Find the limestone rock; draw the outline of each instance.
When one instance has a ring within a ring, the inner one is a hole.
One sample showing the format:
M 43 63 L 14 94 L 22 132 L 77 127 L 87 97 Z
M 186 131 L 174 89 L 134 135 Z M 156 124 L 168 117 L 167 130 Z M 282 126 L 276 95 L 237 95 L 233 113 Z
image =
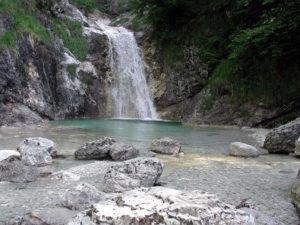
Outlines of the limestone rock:
M 44 208 L 46 209 L 42 209 L 36 210 L 21 217 L 16 218 L 5 224 L 7 225 L 66 225 L 71 219 L 73 217 L 76 215 L 76 212 L 63 208 Z
M 12 159 L 20 159 L 21 157 L 20 153 L 14 150 L 0 150 L 0 162 L 5 161 L 10 161 Z
M 155 158 L 137 158 L 133 159 L 123 162 L 117 163 L 110 167 L 107 171 L 104 177 L 105 191 L 108 192 L 121 192 L 141 187 L 150 187 L 154 185 L 158 180 L 161 175 L 163 170 L 163 166 L 159 159 Z
M 300 137 L 299 137 L 295 144 L 295 154 L 298 158 L 300 155 Z
M 24 163 L 18 159 L 16 158 L 10 158 L 10 160 L 9 161 L 5 160 L 1 161 L 0 164 L 0 181 L 7 181 L 17 183 L 25 183 L 35 181 L 36 179 L 39 175 L 37 168 L 30 166 L 24 165 Z
M 213 195 L 199 191 L 181 191 L 160 187 L 154 187 L 152 188 L 143 188 L 123 193 L 115 202 L 106 203 L 102 202 L 94 205 L 88 210 L 79 214 L 70 221 L 68 225 L 74 225 L 87 224 L 91 225 L 100 224 L 118 224 L 127 225 L 131 224 L 140 225 L 146 225 L 159 224 L 172 225 L 189 224 L 193 225 L 204 224 L 244 225 L 254 225 L 254 218 L 246 212 L 236 209 L 232 206 L 224 203 L 220 201 Z
M 299 169 L 297 177 L 292 187 L 291 194 L 292 192 L 293 203 L 295 204 L 297 211 L 297 212 L 300 217 L 300 171 Z
M 152 141 L 150 148 L 150 150 L 156 153 L 172 155 L 179 155 L 179 154 L 181 151 L 181 146 L 179 142 L 173 139 L 166 137 L 164 138 L 156 139 Z
M 131 145 L 127 145 L 122 143 L 117 143 L 113 145 L 109 153 L 111 157 L 114 161 L 123 161 L 138 157 L 139 153 L 139 151 Z
M 291 123 L 286 124 L 274 129 L 268 134 L 264 143 L 264 148 L 266 148 L 269 152 L 270 153 L 287 153 L 285 154 L 293 153 L 295 150 L 295 143 L 298 138 L 299 138 L 300 134 L 300 117 L 295 120 L 290 122 Z
M 234 142 L 230 144 L 229 151 L 229 155 L 233 156 L 242 157 L 258 157 L 260 154 L 256 147 L 243 143 L 239 142 Z
M 55 146 L 54 142 L 50 140 L 43 138 L 30 138 L 26 139 L 21 143 L 17 149 L 20 152 L 22 159 L 26 165 L 38 166 L 42 166 L 47 165 L 52 163 L 52 159 L 51 155 L 57 155 L 57 153 L 54 146 Z
M 97 188 L 91 185 L 84 183 L 77 185 L 75 188 L 67 190 L 64 194 L 62 200 L 61 204 L 65 207 L 72 210 L 83 210 L 87 208 L 93 204 L 99 202 L 99 201 L 104 199 L 105 193 L 103 193 L 97 190 Z
M 87 142 L 82 146 L 75 152 L 75 158 L 81 160 L 104 159 L 110 158 L 109 157 L 109 153 L 113 144 L 115 143 L 115 140 L 112 138 L 108 137 L 104 137 L 100 139 L 95 141 Z

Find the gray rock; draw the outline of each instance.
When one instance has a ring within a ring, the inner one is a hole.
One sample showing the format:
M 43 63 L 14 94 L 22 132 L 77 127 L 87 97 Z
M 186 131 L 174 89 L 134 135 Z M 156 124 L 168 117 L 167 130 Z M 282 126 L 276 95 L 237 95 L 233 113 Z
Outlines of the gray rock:
M 298 158 L 300 155 L 300 137 L 299 137 L 295 144 L 295 154 Z
M 156 139 L 152 141 L 150 148 L 150 150 L 156 153 L 172 155 L 179 155 L 179 154 L 181 151 L 181 146 L 179 142 L 173 139 L 167 137 L 163 137 L 165 138 Z
M 82 210 L 86 209 L 93 204 L 106 199 L 105 197 L 105 193 L 103 193 L 97 190 L 97 188 L 91 185 L 84 183 L 77 185 L 75 188 L 67 190 L 63 195 L 61 204 L 65 207 L 72 210 Z
M 264 148 L 266 148 L 269 152 L 270 153 L 283 153 L 287 154 L 292 153 L 295 151 L 295 143 L 298 138 L 299 138 L 300 134 L 300 117 L 295 120 L 290 122 L 291 123 L 286 124 L 274 129 L 268 134 L 264 143 Z
M 141 187 L 150 187 L 156 184 L 163 171 L 163 166 L 159 159 L 155 158 L 137 158 L 115 164 L 109 168 L 108 168 L 104 177 L 105 192 L 121 192 Z
M 104 137 L 98 140 L 85 143 L 85 144 L 78 149 L 75 153 L 75 158 L 81 160 L 85 160 L 102 159 L 106 159 L 110 157 L 109 155 L 110 149 L 111 151 L 112 146 L 115 142 L 116 141 L 112 138 L 108 137 Z
M 292 187 L 291 191 L 293 202 L 297 210 L 297 213 L 299 217 L 300 215 L 300 171 L 299 169 L 297 177 Z
M 44 166 L 52 163 L 52 159 L 51 154 L 56 155 L 57 153 L 54 147 L 55 145 L 53 141 L 43 138 L 29 138 L 27 139 L 26 139 L 21 143 L 17 149 L 20 153 L 22 158 L 22 160 L 26 165 L 39 166 Z
M 0 150 L 0 163 L 4 161 L 10 161 L 12 159 L 19 159 L 19 161 L 21 157 L 20 153 L 14 150 Z
M 261 154 L 260 153 L 255 147 L 244 143 L 238 142 L 234 142 L 230 144 L 229 149 L 229 155 L 233 156 L 242 157 L 257 157 Z
M 7 225 L 66 225 L 71 219 L 73 217 L 76 215 L 76 212 L 63 208 L 44 208 L 46 209 L 42 209 L 36 210 L 21 217 L 16 218 L 5 224 Z
M 213 195 L 199 191 L 181 191 L 160 187 L 155 187 L 150 189 L 144 188 L 124 193 L 114 202 L 101 202 L 92 206 L 92 208 L 79 214 L 70 221 L 68 225 L 74 225 L 87 224 L 91 225 L 100 224 L 117 224 L 128 225 L 132 224 L 139 225 L 147 225 L 158 224 L 173 225 L 188 224 L 192 225 L 205 224 L 250 225 L 254 225 L 254 218 L 249 214 L 243 211 L 235 209 L 233 206 L 226 204 L 220 201 Z
M 0 181 L 7 181 L 17 183 L 25 183 L 35 181 L 39 175 L 39 172 L 36 167 L 35 167 L 24 165 L 24 162 L 23 162 L 16 158 L 10 158 L 10 160 L 8 161 L 4 160 L 0 162 Z
M 129 145 L 122 143 L 115 143 L 112 147 L 109 153 L 111 157 L 114 161 L 123 161 L 131 159 L 138 157 L 139 153 L 139 150 L 138 150 L 131 145 Z
M 264 225 L 285 225 L 279 221 L 278 221 L 274 218 L 263 213 L 254 209 L 248 208 L 242 208 L 240 209 L 247 213 L 252 215 L 254 218 L 254 220 L 255 224 Z

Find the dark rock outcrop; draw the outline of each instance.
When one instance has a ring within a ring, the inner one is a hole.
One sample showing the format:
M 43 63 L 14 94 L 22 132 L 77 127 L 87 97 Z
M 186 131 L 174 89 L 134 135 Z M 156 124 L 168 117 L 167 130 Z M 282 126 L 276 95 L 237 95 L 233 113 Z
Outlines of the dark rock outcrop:
M 264 143 L 264 148 L 266 148 L 269 152 L 270 153 L 283 153 L 287 154 L 292 153 L 295 151 L 295 143 L 298 138 L 299 138 L 300 134 L 300 117 L 295 120 L 290 122 L 291 123 L 286 124 L 274 129 L 268 134 Z
M 78 149 L 75 153 L 75 158 L 78 159 L 83 160 L 102 159 L 106 159 L 110 158 L 109 153 L 112 148 L 112 146 L 115 142 L 116 141 L 112 138 L 108 137 L 104 137 L 98 140 L 85 143 L 85 144 Z
M 138 150 L 131 145 L 126 144 L 122 143 L 115 143 L 112 147 L 109 153 L 111 157 L 114 161 L 123 161 L 135 158 L 139 156 L 139 150 Z

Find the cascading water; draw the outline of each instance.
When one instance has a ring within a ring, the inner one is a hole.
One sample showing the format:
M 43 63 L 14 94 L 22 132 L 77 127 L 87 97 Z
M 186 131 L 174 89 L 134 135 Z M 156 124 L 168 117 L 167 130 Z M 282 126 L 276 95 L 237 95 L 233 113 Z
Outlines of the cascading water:
M 98 20 L 97 25 L 109 39 L 110 61 L 112 73 L 112 85 L 111 89 L 114 117 L 123 118 L 154 119 L 158 119 L 158 116 L 150 95 L 150 91 L 146 81 L 144 63 L 140 51 L 133 33 L 123 27 L 115 27 L 109 26 Z

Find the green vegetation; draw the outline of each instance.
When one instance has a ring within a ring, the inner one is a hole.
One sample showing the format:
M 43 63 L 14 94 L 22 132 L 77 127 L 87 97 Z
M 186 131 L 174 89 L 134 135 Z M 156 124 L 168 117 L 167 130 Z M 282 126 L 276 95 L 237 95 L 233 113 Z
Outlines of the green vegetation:
M 9 13 L 12 18 L 12 22 L 10 30 L 6 31 L 0 38 L 0 46 L 6 46 L 4 47 L 14 48 L 16 44 L 15 41 L 17 35 L 23 32 L 29 33 L 37 39 L 41 41 L 47 42 L 49 39 L 49 34 L 47 30 L 34 15 L 35 5 L 35 1 L 33 0 L 25 1 L 27 0 L 0 0 L 0 13 Z
M 66 18 L 62 19 L 56 18 L 52 18 L 52 24 L 54 31 L 63 41 L 65 46 L 80 60 L 84 60 L 86 57 L 88 49 L 88 44 L 86 38 L 83 36 L 82 31 L 83 33 L 82 27 L 80 22 L 70 20 Z
M 76 73 L 76 70 L 78 66 L 75 64 L 71 64 L 67 65 L 67 70 L 69 74 L 72 78 L 75 77 Z
M 11 48 L 16 48 L 16 38 L 24 32 L 29 33 L 36 39 L 47 44 L 49 43 L 50 37 L 49 31 L 39 20 L 36 14 L 38 0 L 0 0 L 0 13 L 7 13 L 10 15 L 12 22 L 10 29 L 5 32 L 0 37 L 0 46 Z M 55 34 L 59 36 L 63 41 L 65 46 L 80 60 L 85 60 L 87 53 L 87 42 L 82 33 L 83 32 L 82 27 L 80 23 L 76 21 L 72 21 L 68 19 L 62 19 L 54 17 L 50 17 L 51 27 Z M 89 1 L 81 1 L 88 5 L 89 5 Z M 94 3 L 94 0 L 90 1 Z
M 164 46 L 168 64 L 175 65 L 183 61 L 183 53 L 186 47 L 192 46 L 193 54 L 203 60 L 209 65 L 210 71 L 209 82 L 215 93 L 229 93 L 238 101 L 259 100 L 268 103 L 276 103 L 280 104 L 282 100 L 290 100 L 299 95 L 300 85 L 300 71 L 299 64 L 300 52 L 299 5 L 293 0 L 166 0 L 162 1 L 154 0 L 131 0 L 130 5 L 137 15 L 152 25 L 155 29 L 155 36 Z
M 97 8 L 96 0 L 70 0 L 70 3 L 76 5 L 78 8 L 86 11 L 89 12 L 93 11 L 93 9 Z

